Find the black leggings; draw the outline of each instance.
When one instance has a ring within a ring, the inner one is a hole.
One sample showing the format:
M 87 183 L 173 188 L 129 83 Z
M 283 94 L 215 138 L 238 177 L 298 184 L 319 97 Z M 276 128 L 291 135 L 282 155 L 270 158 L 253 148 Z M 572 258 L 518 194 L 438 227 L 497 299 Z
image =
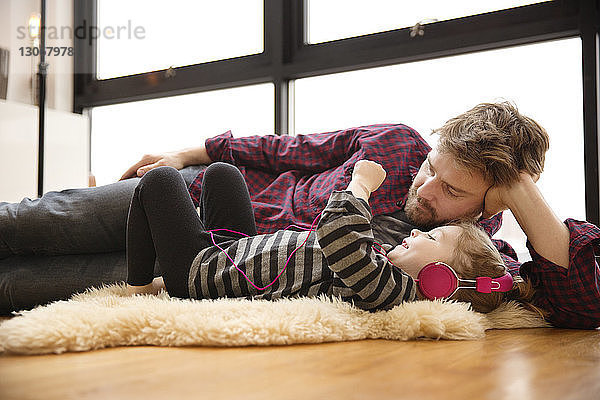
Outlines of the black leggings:
M 152 170 L 145 174 L 136 187 L 130 206 L 127 225 L 127 283 L 134 286 L 148 285 L 153 279 L 153 269 L 156 258 L 168 293 L 172 296 L 185 298 L 189 297 L 188 284 L 188 275 L 192 262 L 199 251 L 213 244 L 207 230 L 223 228 L 240 232 L 250 235 L 257 235 L 256 227 L 248 189 L 242 175 L 236 167 L 225 163 L 218 162 L 212 164 L 206 169 L 202 184 L 202 192 L 199 216 L 190 197 L 186 184 L 176 169 L 169 167 L 160 167 Z M 242 236 L 229 233 L 214 235 L 217 243 Z

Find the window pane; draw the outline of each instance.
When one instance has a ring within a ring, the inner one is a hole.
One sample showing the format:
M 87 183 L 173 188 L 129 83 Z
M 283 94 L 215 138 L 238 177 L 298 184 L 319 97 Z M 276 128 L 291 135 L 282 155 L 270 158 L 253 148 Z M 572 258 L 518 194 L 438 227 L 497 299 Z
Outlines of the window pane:
M 98 0 L 98 43 L 97 71 L 98 79 L 103 79 L 181 66 L 258 53 L 263 52 L 263 0 L 222 0 L 216 1 L 202 0 L 198 1 L 172 0 L 167 2 L 160 0 Z
M 418 21 L 429 22 L 447 20 L 541 2 L 529 0 L 456 0 L 452 1 L 440 0 L 407 1 L 389 0 L 308 0 L 309 4 L 308 11 L 308 43 L 317 43 L 414 26 Z
M 550 149 L 546 157 L 546 169 L 538 183 L 547 200 L 561 218 L 572 217 L 585 220 L 585 210 L 581 43 L 577 38 L 399 65 L 297 80 L 295 84 L 295 130 L 297 134 L 332 130 L 367 124 L 391 122 L 404 123 L 414 128 L 434 146 L 437 136 L 429 135 L 432 130 L 441 126 L 447 120 L 482 102 L 505 100 L 513 101 L 522 113 L 531 117 L 545 127 L 551 138 Z M 523 237 L 506 231 L 501 234 L 513 236 L 512 243 L 524 252 Z
M 205 139 L 231 130 L 235 137 L 257 134 L 273 134 L 273 112 L 274 92 L 272 83 L 253 86 L 158 99 L 92 108 L 91 166 L 98 185 L 102 185 L 114 182 L 145 153 L 159 153 L 197 146 Z

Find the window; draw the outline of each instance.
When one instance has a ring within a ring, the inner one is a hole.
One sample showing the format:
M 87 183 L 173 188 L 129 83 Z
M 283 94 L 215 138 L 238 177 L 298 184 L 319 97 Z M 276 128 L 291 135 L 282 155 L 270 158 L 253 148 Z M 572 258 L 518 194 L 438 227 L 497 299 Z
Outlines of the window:
M 360 3 L 356 0 L 224 1 L 213 7 L 202 0 L 200 6 L 180 1 L 159 4 L 154 0 L 119 3 L 114 0 L 96 0 L 92 2 L 73 1 L 75 26 L 98 25 L 115 29 L 119 26 L 152 27 L 158 19 L 163 25 L 160 36 L 172 35 L 165 41 L 167 50 L 158 47 L 161 56 L 178 47 L 183 50 L 174 53 L 190 56 L 182 61 L 172 54 L 162 63 L 151 65 L 147 49 L 141 55 L 133 51 L 140 43 L 130 43 L 133 50 L 113 51 L 108 48 L 115 44 L 103 35 L 97 42 L 84 37 L 74 40 L 75 84 L 73 109 L 77 112 L 90 108 L 131 101 L 273 82 L 275 96 L 270 95 L 276 132 L 293 132 L 293 118 L 297 116 L 296 132 L 338 128 L 347 124 L 377 122 L 391 118 L 410 123 L 422 132 L 441 123 L 450 116 L 477 102 L 505 97 L 515 101 L 524 112 L 532 114 L 556 135 L 567 135 L 560 125 L 550 126 L 557 120 L 555 107 L 539 111 L 538 98 L 556 99 L 556 104 L 565 104 L 565 119 L 575 121 L 566 128 L 580 152 L 583 124 L 586 139 L 585 158 L 587 162 L 585 195 L 587 219 L 598 224 L 598 149 L 593 144 L 597 137 L 598 115 L 594 105 L 598 95 L 597 72 L 598 60 L 597 27 L 598 5 L 593 2 L 506 0 L 438 2 L 408 2 L 375 0 Z M 562 48 L 556 41 L 523 48 L 525 52 L 549 49 L 541 62 L 530 54 L 519 53 L 517 48 L 478 53 L 492 49 L 568 38 L 562 55 L 552 58 L 548 53 Z M 415 39 L 407 34 L 416 22 L 430 23 L 432 19 L 442 21 L 429 29 L 437 34 Z M 198 22 L 200 14 L 218 22 L 215 29 L 195 33 L 209 24 L 179 23 L 181 15 Z M 219 42 L 216 56 L 205 50 L 189 51 L 206 45 L 193 37 L 210 38 L 209 42 Z M 328 94 L 319 88 L 308 92 L 312 82 L 323 82 L 323 89 L 337 89 L 340 95 L 323 104 Z M 516 57 L 510 60 L 489 59 L 507 67 L 500 70 L 492 63 L 485 64 L 483 54 Z M 357 86 L 349 95 L 332 84 L 341 77 L 349 79 L 345 86 Z M 578 161 L 568 181 L 575 185 L 584 180 Z M 176 74 L 142 72 L 160 68 L 183 66 Z M 449 72 L 443 69 L 458 59 L 468 61 L 460 69 Z M 363 86 L 362 100 L 359 78 L 371 80 L 378 93 Z M 226 23 L 237 39 L 222 44 Z M 217 53 L 235 47 L 251 37 L 248 47 L 226 53 Z M 298 110 L 293 109 L 294 83 L 297 79 Z M 316 107 L 303 105 L 302 96 L 308 93 Z M 111 62 L 110 67 L 90 65 L 97 55 L 100 62 Z M 519 86 L 511 79 L 516 76 L 531 76 Z M 331 110 L 327 123 L 319 123 L 324 110 Z M 373 69 L 374 75 L 360 69 L 393 65 L 397 67 Z M 148 29 L 143 45 L 149 45 L 152 34 Z M 243 21 L 237 23 L 232 15 L 244 13 Z M 341 71 L 357 71 L 346 75 L 324 75 Z M 585 124 L 581 123 L 581 104 L 585 106 Z M 428 124 L 417 113 L 425 108 Z M 583 58 L 583 64 L 573 68 L 573 60 Z M 576 191 L 576 207 L 583 203 Z M 367 115 L 370 103 L 379 104 Z M 134 11 L 128 6 L 133 2 L 139 8 Z M 465 53 L 469 55 L 448 58 L 443 57 Z M 476 83 L 460 86 L 460 80 Z M 151 8 L 155 14 L 142 18 Z M 568 86 L 567 93 L 558 92 L 564 86 Z M 391 97 L 382 104 L 385 92 Z M 452 90 L 455 98 L 443 94 Z M 114 21 L 108 15 L 119 15 Z M 553 204 L 564 215 L 560 205 Z M 360 110 L 351 108 L 360 103 Z M 310 44 L 302 45 L 306 37 Z M 419 63 L 413 60 L 432 60 Z M 338 115 L 343 108 L 345 116 Z
M 172 0 L 168 2 L 160 0 L 98 0 L 98 53 L 97 73 L 98 79 L 103 79 L 199 63 L 263 52 L 263 0 L 240 0 L 200 1 Z
M 404 123 L 414 128 L 434 146 L 436 138 L 429 133 L 443 124 L 446 120 L 463 112 L 480 102 L 502 100 L 513 101 L 522 113 L 533 118 L 546 128 L 551 138 L 551 146 L 546 158 L 546 167 L 539 184 L 547 200 L 561 218 L 572 217 L 585 220 L 585 202 L 581 60 L 581 41 L 577 38 L 564 40 L 379 68 L 297 80 L 295 84 L 295 133 L 318 132 L 374 123 L 393 122 Z M 521 252 L 525 252 L 523 233 L 506 226 L 500 234 L 506 238 Z
M 231 89 L 99 107 L 92 108 L 92 119 L 91 166 L 98 185 L 115 182 L 128 168 L 140 159 L 143 154 L 170 151 L 196 146 L 204 139 L 231 130 L 235 137 L 257 134 L 270 134 L 273 130 L 273 84 L 265 84 Z
M 308 43 L 314 44 L 334 40 L 413 26 L 419 22 L 434 22 L 516 7 L 540 2 L 528 0 L 457 0 L 453 1 L 437 0 L 415 1 L 381 0 L 308 0 Z

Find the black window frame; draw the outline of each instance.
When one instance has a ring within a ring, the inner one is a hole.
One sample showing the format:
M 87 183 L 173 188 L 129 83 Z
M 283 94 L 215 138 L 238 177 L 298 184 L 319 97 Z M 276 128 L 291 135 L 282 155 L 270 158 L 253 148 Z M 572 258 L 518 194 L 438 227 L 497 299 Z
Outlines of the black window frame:
M 566 38 L 580 37 L 582 41 L 585 195 L 586 219 L 596 225 L 600 223 L 599 197 L 598 142 L 600 94 L 599 43 L 600 0 L 558 0 L 497 11 L 424 25 L 425 34 L 412 37 L 410 27 L 315 44 L 307 44 L 307 2 L 303 0 L 264 0 L 264 49 L 262 53 L 174 68 L 175 75 L 163 70 L 101 80 L 96 79 L 96 41 L 83 38 L 74 38 L 74 112 L 82 112 L 85 108 L 265 83 L 274 83 L 274 133 L 287 134 L 293 106 L 293 83 L 295 79 L 438 58 Z M 97 0 L 74 0 L 74 26 L 97 26 Z

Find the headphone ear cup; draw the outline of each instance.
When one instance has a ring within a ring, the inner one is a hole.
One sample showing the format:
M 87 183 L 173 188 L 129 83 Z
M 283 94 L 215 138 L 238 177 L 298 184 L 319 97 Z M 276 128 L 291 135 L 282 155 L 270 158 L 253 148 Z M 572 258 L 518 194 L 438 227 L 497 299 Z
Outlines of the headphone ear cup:
M 445 264 L 440 262 L 428 263 L 418 274 L 418 285 L 421 292 L 427 299 L 436 299 L 449 297 L 458 288 L 458 280 L 451 269 Z

